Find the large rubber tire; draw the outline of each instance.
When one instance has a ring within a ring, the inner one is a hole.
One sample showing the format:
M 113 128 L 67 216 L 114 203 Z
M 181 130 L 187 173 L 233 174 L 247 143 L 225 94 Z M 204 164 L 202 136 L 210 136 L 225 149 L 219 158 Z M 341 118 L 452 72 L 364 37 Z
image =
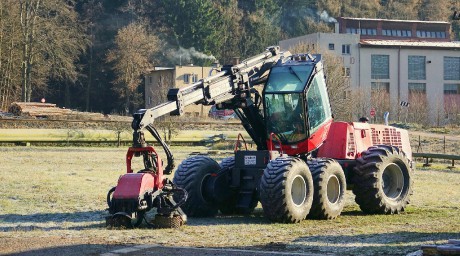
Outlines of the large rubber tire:
M 269 162 L 262 176 L 260 184 L 260 199 L 265 216 L 272 221 L 276 222 L 291 223 L 296 223 L 306 218 L 311 208 L 313 197 L 313 182 L 311 174 L 307 165 L 303 160 L 293 157 L 284 157 L 282 158 L 277 158 Z
M 343 209 L 345 202 L 346 180 L 344 172 L 342 168 L 338 162 L 332 159 L 315 159 L 307 162 L 308 165 L 312 174 L 314 187 L 314 192 L 312 208 L 308 217 L 314 219 L 334 219 L 340 215 Z
M 186 214 L 191 217 L 212 217 L 216 215 L 218 210 L 216 205 L 210 203 L 204 191 L 204 186 L 208 177 L 210 177 L 210 174 L 219 170 L 220 168 L 216 161 L 206 156 L 194 156 L 183 161 L 178 167 L 174 175 L 173 182 L 176 185 L 186 190 L 188 194 L 187 200 L 181 207 Z
M 410 163 L 405 154 L 396 147 L 383 145 L 369 147 L 367 151 L 363 152 L 361 157 L 357 159 L 357 165 L 354 169 L 354 176 L 353 181 L 354 185 L 353 192 L 356 196 L 355 200 L 363 212 L 371 214 L 393 214 L 402 212 L 410 201 L 410 196 L 412 195 L 413 181 L 411 177 L 412 172 Z
M 225 215 L 230 215 L 236 213 L 236 203 L 237 197 L 235 196 L 227 200 L 229 201 L 222 204 L 218 207 L 221 213 Z M 236 157 L 233 156 L 225 158 L 219 163 L 219 165 L 221 169 L 226 168 L 234 168 L 235 164 L 235 158 Z

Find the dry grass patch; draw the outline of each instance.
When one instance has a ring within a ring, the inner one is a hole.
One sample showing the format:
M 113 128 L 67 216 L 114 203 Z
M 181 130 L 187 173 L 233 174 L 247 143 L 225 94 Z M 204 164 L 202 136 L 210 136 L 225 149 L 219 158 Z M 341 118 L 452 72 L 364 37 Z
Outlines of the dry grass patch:
M 264 217 L 260 205 L 252 216 L 220 216 L 216 218 L 190 219 L 189 224 L 178 230 L 151 230 L 147 229 L 123 230 L 107 230 L 104 226 L 104 217 L 106 213 L 106 193 L 116 182 L 118 177 L 125 172 L 124 160 L 127 149 L 107 148 L 38 148 L 12 147 L 0 149 L 0 155 L 2 162 L 0 173 L 0 254 L 33 250 L 37 248 L 61 246 L 68 248 L 77 245 L 85 245 L 72 253 L 78 254 L 93 253 L 83 248 L 92 248 L 97 252 L 105 252 L 103 245 L 113 245 L 131 243 L 157 243 L 166 245 L 223 247 L 321 253 L 333 253 L 339 255 L 400 255 L 417 250 L 421 244 L 443 243 L 446 239 L 460 239 L 460 171 L 444 169 L 427 170 L 419 168 L 415 175 L 415 187 L 411 205 L 404 214 L 396 215 L 363 215 L 355 203 L 351 193 L 347 192 L 347 202 L 344 212 L 337 220 L 329 221 L 306 220 L 297 225 L 269 223 Z M 178 164 L 191 152 L 207 150 L 204 148 L 173 147 Z M 226 155 L 216 155 L 218 159 Z

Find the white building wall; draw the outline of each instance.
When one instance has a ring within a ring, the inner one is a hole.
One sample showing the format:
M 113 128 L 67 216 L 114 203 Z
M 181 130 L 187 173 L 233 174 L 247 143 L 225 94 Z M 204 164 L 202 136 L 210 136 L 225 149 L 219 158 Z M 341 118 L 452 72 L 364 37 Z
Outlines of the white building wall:
M 438 113 L 442 111 L 444 100 L 444 84 L 449 83 L 460 83 L 460 81 L 444 80 L 444 56 L 455 57 L 460 57 L 460 51 L 448 50 L 427 49 L 387 48 L 361 48 L 361 64 L 360 68 L 361 76 L 361 85 L 365 88 L 370 88 L 372 82 L 390 82 L 390 92 L 391 102 L 393 106 L 399 107 L 399 102 L 404 101 L 408 102 L 408 89 L 409 83 L 426 83 L 426 93 L 430 111 L 429 115 L 429 119 L 433 121 L 436 120 Z M 371 79 L 371 54 L 390 55 L 390 79 L 383 79 L 379 80 Z M 426 80 L 409 80 L 408 73 L 408 60 L 409 56 L 426 56 Z
M 314 51 L 316 52 L 329 53 L 341 57 L 344 67 L 350 68 L 350 86 L 353 88 L 359 88 L 359 35 L 353 34 L 324 33 L 315 33 L 312 34 L 280 41 L 280 47 L 282 51 L 288 50 L 300 44 L 305 44 L 314 45 Z M 342 54 L 342 45 L 350 45 L 350 54 Z M 334 50 L 329 50 L 329 44 L 334 44 Z M 324 62 L 327 62 L 327 57 L 323 55 Z
M 361 89 L 367 92 L 370 99 L 370 94 L 371 82 L 390 82 L 390 91 L 391 103 L 393 110 L 392 117 L 395 118 L 396 111 L 399 107 L 399 101 L 408 101 L 408 83 L 426 83 L 426 93 L 430 110 L 430 120 L 435 121 L 439 112 L 439 108 L 443 108 L 444 98 L 444 84 L 449 83 L 455 83 L 460 84 L 460 81 L 444 81 L 444 56 L 456 57 L 460 57 L 460 48 L 454 49 L 438 47 L 432 48 L 425 48 L 405 46 L 400 48 L 387 46 L 377 47 L 372 47 L 360 46 L 360 40 L 359 35 L 353 34 L 321 33 L 315 33 L 303 36 L 280 41 L 280 46 L 282 50 L 288 50 L 292 47 L 301 43 L 315 45 L 315 50 L 319 49 L 323 52 L 331 53 L 342 58 L 344 67 L 350 67 L 350 85 L 352 89 Z M 390 78 L 377 80 L 371 78 L 371 54 L 390 55 Z M 408 80 L 408 58 L 410 55 L 419 56 L 426 56 L 426 80 Z M 350 54 L 342 54 L 342 45 L 350 43 Z M 329 50 L 329 44 L 334 44 L 334 50 Z

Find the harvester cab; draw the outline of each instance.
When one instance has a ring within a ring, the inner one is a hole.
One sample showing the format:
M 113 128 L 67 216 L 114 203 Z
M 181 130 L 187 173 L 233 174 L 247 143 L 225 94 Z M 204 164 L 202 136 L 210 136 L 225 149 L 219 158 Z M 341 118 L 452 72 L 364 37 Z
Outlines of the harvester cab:
M 282 147 L 275 143 L 275 147 L 290 155 L 306 154 L 316 149 L 323 143 L 332 119 L 331 109 L 326 87 L 321 59 L 321 55 L 300 54 L 292 56 L 284 62 L 278 62 L 271 70 L 263 91 L 265 118 L 268 134 L 274 133 L 281 143 Z

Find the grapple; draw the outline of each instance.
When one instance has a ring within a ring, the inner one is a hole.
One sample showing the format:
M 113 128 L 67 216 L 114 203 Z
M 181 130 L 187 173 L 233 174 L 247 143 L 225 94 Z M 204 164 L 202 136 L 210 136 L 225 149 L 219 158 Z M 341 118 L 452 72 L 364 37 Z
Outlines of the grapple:
M 148 227 L 165 228 L 176 228 L 181 226 L 186 223 L 187 217 L 180 207 L 186 200 L 188 192 L 176 186 L 168 179 L 164 177 L 162 162 L 154 148 L 150 146 L 142 146 L 140 147 L 130 147 L 126 155 L 127 173 L 121 176 L 118 181 L 117 186 L 109 190 L 107 197 L 108 210 L 110 215 L 106 217 L 106 223 L 108 227 L 117 227 L 126 228 L 139 227 L 144 221 Z M 142 157 L 145 168 L 137 172 L 133 172 L 131 165 L 133 157 Z M 178 199 L 177 203 L 173 198 Z

